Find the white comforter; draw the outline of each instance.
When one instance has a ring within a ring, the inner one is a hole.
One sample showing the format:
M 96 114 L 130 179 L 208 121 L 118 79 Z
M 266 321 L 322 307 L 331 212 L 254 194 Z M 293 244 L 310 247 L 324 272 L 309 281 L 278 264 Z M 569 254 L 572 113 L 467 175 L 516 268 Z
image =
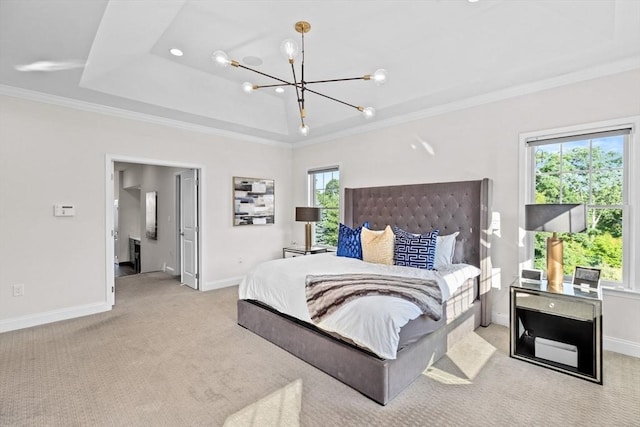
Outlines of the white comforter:
M 267 304 L 280 312 L 312 324 L 307 307 L 305 291 L 305 279 L 308 274 L 372 273 L 394 275 L 436 280 L 442 292 L 443 301 L 447 300 L 466 279 L 480 275 L 480 270 L 476 267 L 464 264 L 454 264 L 438 271 L 368 263 L 360 260 L 336 256 L 332 253 L 327 253 L 268 261 L 257 266 L 245 276 L 239 287 L 239 298 L 257 300 Z M 395 359 L 398 345 L 400 328 L 410 321 L 421 315 L 421 311 L 415 304 L 400 298 L 385 296 L 365 296 L 349 302 L 337 310 L 316 326 L 329 332 L 333 332 L 349 339 L 385 359 Z

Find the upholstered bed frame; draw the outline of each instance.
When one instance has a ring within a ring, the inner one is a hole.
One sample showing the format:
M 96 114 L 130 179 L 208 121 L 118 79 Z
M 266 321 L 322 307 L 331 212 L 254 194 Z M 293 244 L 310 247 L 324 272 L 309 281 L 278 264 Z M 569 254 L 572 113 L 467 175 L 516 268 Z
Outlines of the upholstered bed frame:
M 464 312 L 445 322 L 441 328 L 410 345 L 399 350 L 395 360 L 384 360 L 351 344 L 343 342 L 312 326 L 283 315 L 266 306 L 254 301 L 238 300 L 238 324 L 261 336 L 357 390 L 384 406 L 412 382 L 429 366 L 443 356 L 453 344 L 480 325 L 487 326 L 491 321 L 491 299 L 490 223 L 491 183 L 489 179 L 472 181 L 345 189 L 344 206 L 344 223 L 353 227 L 369 220 L 371 230 L 382 229 L 387 225 L 394 225 L 415 233 L 439 229 L 442 235 L 459 231 L 453 261 L 476 265 L 482 270 L 474 293 L 478 298 L 470 302 Z

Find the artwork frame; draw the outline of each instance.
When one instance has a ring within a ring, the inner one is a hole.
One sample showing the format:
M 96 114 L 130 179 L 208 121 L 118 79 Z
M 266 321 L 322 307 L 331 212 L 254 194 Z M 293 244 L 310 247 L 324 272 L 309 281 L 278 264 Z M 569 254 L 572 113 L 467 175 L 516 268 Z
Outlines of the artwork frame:
M 153 240 L 157 240 L 158 238 L 157 231 L 158 227 L 157 214 L 157 191 L 151 191 L 146 193 L 146 201 L 145 224 L 145 234 L 148 239 Z
M 574 286 L 579 287 L 587 287 L 596 291 L 599 287 L 600 281 L 601 269 L 597 268 L 575 266 L 574 273 L 572 282 Z
M 233 226 L 256 225 L 271 225 L 275 224 L 275 179 L 239 177 L 233 176 L 233 203 L 234 215 Z

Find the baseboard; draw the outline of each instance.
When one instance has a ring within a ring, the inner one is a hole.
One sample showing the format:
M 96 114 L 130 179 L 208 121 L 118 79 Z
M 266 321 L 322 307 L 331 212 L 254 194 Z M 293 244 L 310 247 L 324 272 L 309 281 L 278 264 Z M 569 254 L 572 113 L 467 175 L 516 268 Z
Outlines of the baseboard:
M 604 350 L 608 350 L 630 356 L 640 358 L 640 344 L 635 342 L 605 336 L 603 339 L 603 346 Z
M 27 328 L 31 327 L 84 316 L 95 314 L 112 310 L 111 305 L 102 302 L 100 303 L 90 304 L 35 314 L 0 320 L 0 333 Z
M 233 277 L 214 281 L 205 283 L 202 284 L 202 291 L 208 291 L 237 285 L 243 280 L 243 275 L 238 277 Z

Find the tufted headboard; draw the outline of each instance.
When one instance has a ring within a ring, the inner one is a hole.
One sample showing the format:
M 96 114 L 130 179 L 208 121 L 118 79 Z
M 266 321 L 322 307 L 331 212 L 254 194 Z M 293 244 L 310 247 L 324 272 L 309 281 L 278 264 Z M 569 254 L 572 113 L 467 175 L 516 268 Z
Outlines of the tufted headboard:
M 360 188 L 346 188 L 344 204 L 344 224 L 353 227 L 368 221 L 372 230 L 382 230 L 386 225 L 397 226 L 410 232 L 420 233 L 438 229 L 443 236 L 459 231 L 454 256 L 454 263 L 462 262 L 479 267 L 482 271 L 479 282 L 479 294 L 489 313 L 483 313 L 483 325 L 490 323 L 490 304 L 488 300 L 491 284 L 490 237 L 491 212 L 490 207 L 492 191 L 490 179 L 486 179 L 475 181 L 469 181 Z

